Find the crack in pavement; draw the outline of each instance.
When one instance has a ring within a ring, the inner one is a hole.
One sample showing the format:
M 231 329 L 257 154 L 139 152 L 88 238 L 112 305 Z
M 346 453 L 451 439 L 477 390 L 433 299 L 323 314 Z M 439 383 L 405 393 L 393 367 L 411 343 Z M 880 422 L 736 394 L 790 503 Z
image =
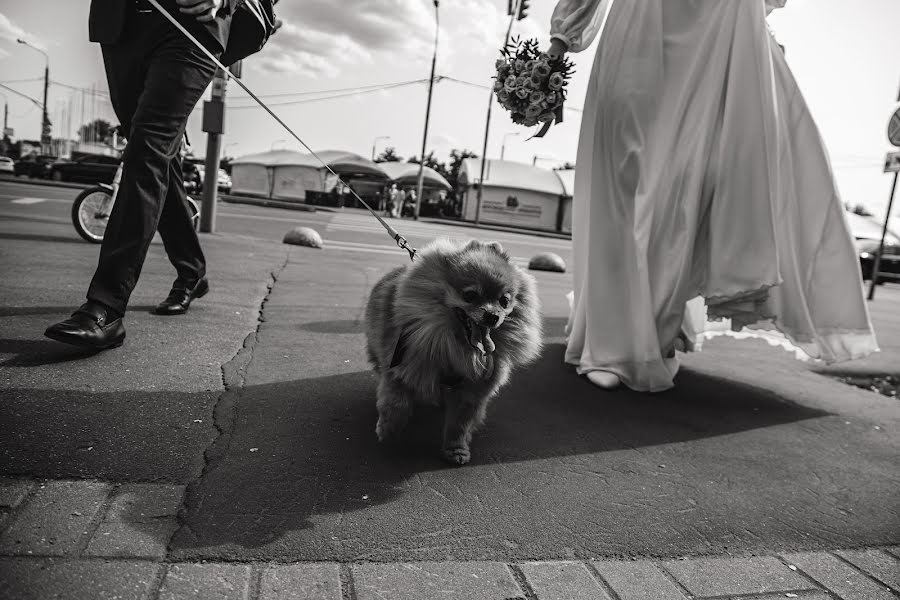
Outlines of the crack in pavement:
M 183 531 L 195 539 L 199 538 L 192 530 L 188 521 L 188 512 L 196 513 L 202 510 L 203 496 L 198 490 L 201 483 L 216 467 L 229 449 L 233 431 L 236 406 L 243 393 L 246 379 L 246 370 L 252 362 L 261 326 L 265 321 L 265 307 L 280 276 L 290 261 L 289 250 L 281 266 L 270 272 L 266 292 L 259 305 L 256 328 L 246 336 L 241 347 L 232 358 L 221 366 L 222 381 L 224 390 L 217 400 L 213 408 L 213 424 L 217 432 L 215 439 L 208 445 L 203 454 L 203 467 L 199 476 L 188 484 L 177 516 L 178 528 L 170 538 L 167 547 L 167 555 L 172 551 L 171 544 Z

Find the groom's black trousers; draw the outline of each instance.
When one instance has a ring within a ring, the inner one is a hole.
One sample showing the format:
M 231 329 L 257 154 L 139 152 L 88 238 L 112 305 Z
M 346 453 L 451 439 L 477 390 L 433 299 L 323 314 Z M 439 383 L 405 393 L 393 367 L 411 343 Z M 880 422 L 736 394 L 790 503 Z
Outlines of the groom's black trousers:
M 157 12 L 140 12 L 130 9 L 121 36 L 117 43 L 101 45 L 113 108 L 124 130 L 128 142 L 123 157 L 123 174 L 117 198 L 104 237 L 98 265 L 87 294 L 88 299 L 102 304 L 124 315 L 131 294 L 137 282 L 152 238 L 159 231 L 166 251 L 180 281 L 191 284 L 205 275 L 205 259 L 188 208 L 179 154 L 183 134 L 190 114 L 214 75 L 215 64 Z

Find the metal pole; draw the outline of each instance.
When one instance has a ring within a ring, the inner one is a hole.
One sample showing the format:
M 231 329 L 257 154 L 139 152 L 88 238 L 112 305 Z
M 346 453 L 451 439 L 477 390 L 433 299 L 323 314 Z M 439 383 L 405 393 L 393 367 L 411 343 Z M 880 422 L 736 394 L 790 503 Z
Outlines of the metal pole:
M 44 81 L 43 104 L 44 106 L 43 111 L 42 132 L 41 130 L 42 138 L 42 145 L 50 142 L 50 130 L 49 119 L 47 110 L 49 75 L 49 57 L 45 65 Z
M 872 277 L 868 296 L 868 300 L 873 300 L 875 293 L 883 250 L 891 215 L 893 201 L 897 185 L 898 173 L 895 172 L 890 194 L 878 251 L 873 262 Z M 898 89 L 897 102 L 900 102 L 900 91 Z
M 883 229 L 878 250 L 875 256 L 873 264 L 868 300 L 873 300 L 878 279 L 879 270 L 890 218 L 892 206 L 898 179 L 898 173 L 895 172 L 884 222 Z
M 479 183 L 477 193 L 475 223 L 477 226 L 480 222 L 480 218 L 484 183 L 484 175 L 487 158 L 487 152 L 489 136 L 491 113 L 494 100 L 493 88 L 490 93 L 486 119 L 484 141 L 480 169 Z M 521 0 L 514 0 L 514 5 L 504 41 L 503 46 L 504 49 L 509 42 L 512 27 L 520 8 Z
M 436 65 L 439 36 L 439 0 L 434 0 L 435 14 L 435 38 L 430 77 L 425 121 L 417 184 L 417 193 L 415 201 L 414 215 L 414 219 L 418 219 L 419 217 L 424 185 L 424 164 L 429 124 Z
M 376 155 L 376 150 L 377 142 L 380 140 L 386 140 L 391 139 L 391 136 L 378 136 L 373 139 L 372 156 L 372 160 L 374 163 Z
M 226 91 L 227 77 L 224 71 L 218 68 L 212 83 L 211 100 L 204 105 L 204 129 L 207 133 L 207 142 L 203 188 L 202 206 L 200 216 L 200 231 L 204 233 L 211 233 L 215 231 L 218 184 L 218 172 L 220 163 L 221 145 L 221 137 L 224 130 L 224 106 Z
M 508 137 L 515 137 L 521 135 L 517 132 L 511 132 L 513 133 L 508 133 L 503 136 L 503 140 L 501 148 L 501 158 L 500 156 L 501 161 L 504 160 L 505 155 L 505 151 L 506 141 Z

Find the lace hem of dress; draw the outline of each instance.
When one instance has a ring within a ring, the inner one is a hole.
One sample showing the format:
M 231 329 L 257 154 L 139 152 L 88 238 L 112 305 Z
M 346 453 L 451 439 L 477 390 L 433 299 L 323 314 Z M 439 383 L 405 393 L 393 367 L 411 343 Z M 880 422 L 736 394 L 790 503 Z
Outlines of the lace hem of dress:
M 703 341 L 715 337 L 726 336 L 738 339 L 756 338 L 793 353 L 798 360 L 820 362 L 831 364 L 860 358 L 879 351 L 873 332 L 869 329 L 845 329 L 833 328 L 817 329 L 811 332 L 798 332 L 780 323 L 778 317 L 766 309 L 769 290 L 774 286 L 768 285 L 750 292 L 739 293 L 731 299 L 721 296 L 716 296 L 707 300 L 707 324 L 697 335 L 693 350 L 701 351 Z

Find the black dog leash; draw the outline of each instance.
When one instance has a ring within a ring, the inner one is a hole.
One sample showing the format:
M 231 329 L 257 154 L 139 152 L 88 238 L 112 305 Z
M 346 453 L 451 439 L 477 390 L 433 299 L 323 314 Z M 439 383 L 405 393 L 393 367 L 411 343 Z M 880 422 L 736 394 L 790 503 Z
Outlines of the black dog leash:
M 157 10 L 224 72 L 233 80 L 317 160 L 335 177 L 339 183 L 349 189 L 352 195 L 379 221 L 399 247 L 407 251 L 411 260 L 415 259 L 417 250 L 409 245 L 406 239 L 401 235 L 389 224 L 376 213 L 350 186 L 346 184 L 336 172 L 321 158 L 278 116 L 239 79 L 226 67 L 164 8 L 155 0 L 146 0 Z

